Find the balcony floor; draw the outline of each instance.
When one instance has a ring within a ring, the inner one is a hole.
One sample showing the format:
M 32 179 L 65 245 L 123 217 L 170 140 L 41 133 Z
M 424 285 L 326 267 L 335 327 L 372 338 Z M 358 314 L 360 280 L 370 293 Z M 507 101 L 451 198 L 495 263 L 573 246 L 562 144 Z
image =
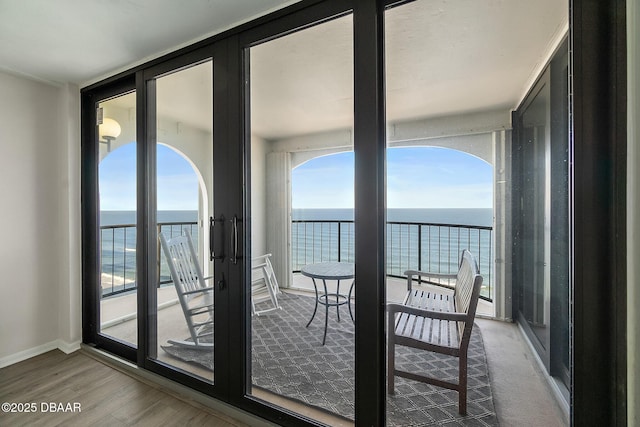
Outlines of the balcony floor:
M 537 426 L 564 426 L 568 423 L 547 382 L 542 371 L 517 325 L 490 319 L 493 314 L 493 305 L 485 301 L 480 301 L 477 313 L 483 318 L 477 318 L 476 323 L 482 331 L 487 359 L 495 407 L 500 425 Z M 102 301 L 102 318 L 103 322 L 118 318 L 122 320 L 103 329 L 103 333 L 130 342 L 136 342 L 136 326 L 135 317 L 127 318 L 126 314 L 135 313 L 135 293 L 108 298 Z M 158 343 L 163 344 L 170 338 L 189 336 L 181 309 L 177 301 L 173 286 L 159 289 L 158 302 L 167 305 L 158 312 Z M 257 397 L 336 426 L 352 424 L 326 413 L 266 391 L 254 388 L 253 394 Z M 213 381 L 212 371 L 171 358 L 158 347 L 158 360 L 164 362 L 209 381 Z M 388 301 L 401 301 L 406 289 L 405 281 L 398 279 L 388 279 Z M 309 279 L 296 273 L 293 288 L 287 292 L 313 293 L 313 285 Z

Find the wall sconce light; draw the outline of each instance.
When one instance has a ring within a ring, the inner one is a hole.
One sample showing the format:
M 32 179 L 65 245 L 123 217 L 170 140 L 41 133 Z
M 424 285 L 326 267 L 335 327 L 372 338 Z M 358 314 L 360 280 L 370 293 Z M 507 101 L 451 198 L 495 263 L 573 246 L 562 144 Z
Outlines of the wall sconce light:
M 117 121 L 113 119 L 109 118 L 104 118 L 99 126 L 99 143 L 103 143 L 107 144 L 107 152 L 110 152 L 111 148 L 111 142 L 117 138 L 121 133 L 121 127 Z

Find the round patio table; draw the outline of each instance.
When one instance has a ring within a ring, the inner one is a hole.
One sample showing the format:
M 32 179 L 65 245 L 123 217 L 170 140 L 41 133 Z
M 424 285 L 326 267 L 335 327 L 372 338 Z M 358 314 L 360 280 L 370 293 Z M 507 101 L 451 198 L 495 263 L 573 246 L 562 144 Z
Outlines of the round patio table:
M 343 262 L 322 262 L 304 266 L 301 270 L 302 274 L 312 279 L 316 296 L 314 311 L 306 327 L 310 325 L 316 314 L 319 303 L 325 306 L 325 324 L 322 345 L 325 345 L 328 322 L 329 307 L 336 307 L 337 318 L 340 322 L 340 316 L 339 309 L 341 305 L 348 305 L 351 320 L 354 321 L 350 301 L 355 281 L 353 280 L 350 287 L 348 295 L 340 294 L 340 281 L 345 280 L 354 279 L 355 275 L 355 267 L 353 263 Z M 328 293 L 326 280 L 337 280 L 336 293 Z M 322 280 L 323 288 L 323 293 L 319 292 L 316 279 Z

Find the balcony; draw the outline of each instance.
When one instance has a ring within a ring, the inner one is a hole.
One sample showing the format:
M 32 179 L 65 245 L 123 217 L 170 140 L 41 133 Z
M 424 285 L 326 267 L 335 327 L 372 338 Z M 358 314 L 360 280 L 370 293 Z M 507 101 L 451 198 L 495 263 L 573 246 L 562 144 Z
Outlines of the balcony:
M 481 272 L 488 284 L 483 290 L 483 297 L 479 303 L 476 325 L 482 333 L 496 412 L 500 425 L 526 425 L 528 419 L 540 422 L 542 413 L 546 418 L 543 425 L 564 425 L 563 415 L 552 397 L 544 378 L 535 362 L 535 358 L 515 324 L 492 320 L 494 309 L 490 260 L 492 251 L 491 227 L 390 222 L 387 229 L 390 243 L 388 251 L 387 301 L 401 301 L 407 284 L 400 270 L 407 268 L 435 268 L 446 274 L 456 268 L 458 250 L 469 248 L 479 254 Z M 103 228 L 103 252 L 109 247 L 103 268 L 103 298 L 101 302 L 102 312 L 102 333 L 129 342 L 136 343 L 136 302 L 134 266 L 135 254 L 129 242 L 135 241 L 135 227 L 128 224 L 119 227 L 113 226 Z M 312 280 L 299 273 L 299 268 L 306 263 L 334 260 L 353 261 L 353 221 L 293 221 L 292 226 L 292 252 L 293 280 L 289 289 L 283 289 L 286 294 L 311 295 L 313 288 Z M 164 345 L 169 339 L 188 336 L 188 330 L 163 260 L 160 266 L 161 283 L 158 288 L 158 346 Z M 334 425 L 350 425 L 349 421 L 318 409 L 254 386 L 252 395 Z M 159 360 L 209 381 L 214 380 L 212 371 L 170 356 L 159 347 L 157 354 Z M 158 229 L 167 234 L 176 235 L 187 229 L 196 231 L 197 223 L 160 223 Z M 528 385 L 525 389 L 514 387 L 519 377 Z M 419 286 L 446 286 L 446 282 Z

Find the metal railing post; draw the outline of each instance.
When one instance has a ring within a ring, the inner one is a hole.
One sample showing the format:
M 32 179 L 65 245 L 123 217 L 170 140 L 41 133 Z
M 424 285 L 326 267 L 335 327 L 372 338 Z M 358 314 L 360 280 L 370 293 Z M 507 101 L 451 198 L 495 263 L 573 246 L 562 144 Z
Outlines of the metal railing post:
M 341 241 L 342 237 L 341 230 L 341 226 L 342 222 L 340 220 L 338 223 L 338 230 L 337 228 L 338 236 L 338 262 L 342 261 L 341 260 Z
M 422 270 L 422 224 L 419 224 L 418 227 L 418 267 L 417 265 L 418 270 Z

